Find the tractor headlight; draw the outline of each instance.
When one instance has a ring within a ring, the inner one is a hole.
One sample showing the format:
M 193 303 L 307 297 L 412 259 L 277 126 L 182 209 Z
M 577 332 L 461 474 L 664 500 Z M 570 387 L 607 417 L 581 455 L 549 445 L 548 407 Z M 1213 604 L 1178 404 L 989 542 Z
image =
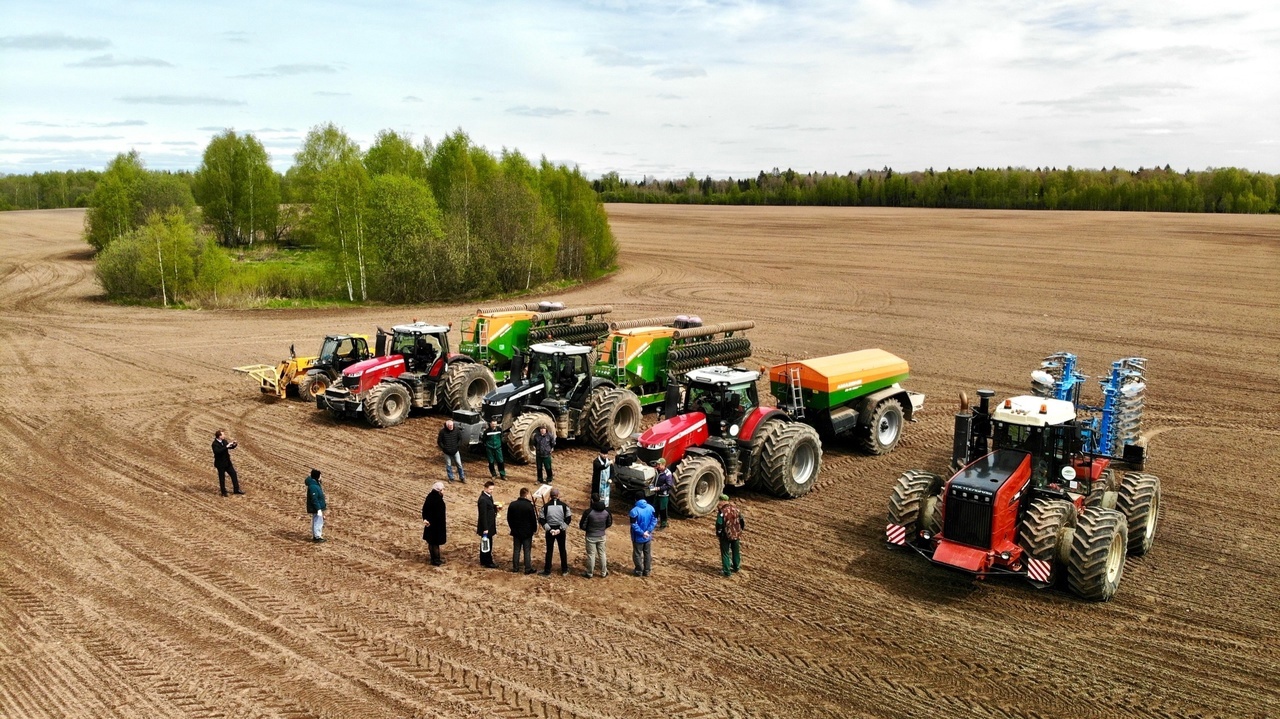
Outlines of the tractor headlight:
M 737 437 L 740 431 L 740 427 L 736 424 L 729 427 L 729 435 L 732 437 Z
M 927 531 L 923 531 L 921 535 L 923 539 L 927 541 L 931 539 L 932 537 L 932 533 L 926 530 Z
M 1011 555 L 1009 551 L 1002 551 L 999 556 L 1001 559 L 1006 561 L 1010 559 Z

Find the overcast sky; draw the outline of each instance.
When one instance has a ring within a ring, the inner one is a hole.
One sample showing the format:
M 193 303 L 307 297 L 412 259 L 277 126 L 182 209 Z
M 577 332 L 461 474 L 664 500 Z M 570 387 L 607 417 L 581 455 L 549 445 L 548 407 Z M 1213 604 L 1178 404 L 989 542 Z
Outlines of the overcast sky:
M 1280 2 L 1140 0 L 1069 2 L 1011 0 L 795 2 L 384 2 L 28 2 L 4 0 L 0 15 L 0 173 L 103 166 L 115 153 L 136 147 L 152 169 L 195 168 L 211 135 L 227 126 L 259 136 L 279 170 L 288 168 L 309 127 L 332 120 L 366 147 L 380 128 L 436 138 L 459 127 L 492 151 L 506 147 L 578 166 L 592 176 L 615 170 L 625 177 L 750 176 L 773 167 L 842 172 L 887 166 L 900 170 L 979 166 L 1174 167 L 1180 170 L 1229 165 L 1280 173 Z

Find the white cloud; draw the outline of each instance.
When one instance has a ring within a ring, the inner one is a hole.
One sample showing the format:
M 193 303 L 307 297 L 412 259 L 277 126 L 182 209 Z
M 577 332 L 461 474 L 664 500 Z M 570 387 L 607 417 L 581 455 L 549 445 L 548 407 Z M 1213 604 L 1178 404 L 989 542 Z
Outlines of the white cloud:
M 67 64 L 67 67 L 92 68 L 137 67 L 174 67 L 171 63 L 156 58 L 144 57 L 116 57 L 112 54 L 105 54 L 88 58 L 78 62 Z

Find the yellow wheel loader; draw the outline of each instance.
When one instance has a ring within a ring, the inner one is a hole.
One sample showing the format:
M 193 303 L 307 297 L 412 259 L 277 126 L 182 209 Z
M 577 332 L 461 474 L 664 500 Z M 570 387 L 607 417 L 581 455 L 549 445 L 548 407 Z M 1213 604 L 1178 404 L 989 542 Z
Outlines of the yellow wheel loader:
M 328 335 L 324 339 L 318 356 L 297 357 L 294 346 L 290 345 L 289 358 L 282 360 L 275 366 L 263 364 L 235 367 L 234 371 L 244 373 L 258 382 L 261 394 L 283 398 L 292 394 L 307 402 L 314 402 L 317 395 L 323 394 L 330 384 L 338 380 L 346 367 L 371 357 L 367 336 L 361 335 Z

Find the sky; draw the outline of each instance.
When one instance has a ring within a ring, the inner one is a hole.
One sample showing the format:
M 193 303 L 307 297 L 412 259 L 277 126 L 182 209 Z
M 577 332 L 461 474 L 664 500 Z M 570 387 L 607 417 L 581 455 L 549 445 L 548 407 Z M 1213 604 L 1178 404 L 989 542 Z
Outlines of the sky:
M 951 167 L 1236 167 L 1280 173 L 1280 3 L 1223 1 L 885 0 L 766 2 L 728 0 L 628 2 L 407 2 L 364 0 L 289 2 L 104 2 L 0 0 L 0 173 L 103 167 L 116 153 L 136 149 L 152 169 L 196 169 L 208 139 L 225 128 L 254 133 L 267 148 L 277 169 L 287 170 L 311 127 L 333 121 L 366 148 L 381 128 L 435 140 L 459 128 L 494 153 L 506 148 L 578 167 L 589 177 L 615 171 L 625 178 L 744 177 L 775 168 L 840 173 L 888 167 L 901 171 Z

